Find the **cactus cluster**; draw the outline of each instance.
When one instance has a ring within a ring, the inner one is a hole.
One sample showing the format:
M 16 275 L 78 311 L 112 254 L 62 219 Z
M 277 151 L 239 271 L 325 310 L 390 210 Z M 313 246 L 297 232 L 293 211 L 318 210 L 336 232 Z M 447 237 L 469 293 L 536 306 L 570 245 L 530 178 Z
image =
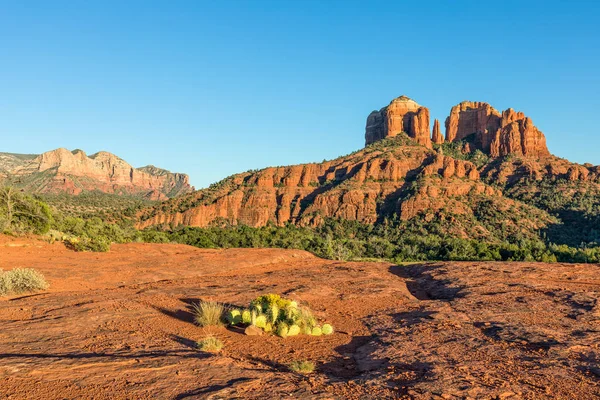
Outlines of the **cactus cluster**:
M 329 324 L 318 325 L 317 320 L 309 309 L 303 306 L 299 306 L 297 302 L 283 298 L 279 295 L 275 294 L 267 294 L 254 299 L 250 304 L 249 308 L 241 310 L 239 309 L 232 309 L 227 312 L 226 319 L 230 325 L 253 325 L 264 330 L 267 333 L 272 332 L 281 337 L 295 336 L 301 333 L 314 336 L 329 335 L 333 333 L 333 327 Z

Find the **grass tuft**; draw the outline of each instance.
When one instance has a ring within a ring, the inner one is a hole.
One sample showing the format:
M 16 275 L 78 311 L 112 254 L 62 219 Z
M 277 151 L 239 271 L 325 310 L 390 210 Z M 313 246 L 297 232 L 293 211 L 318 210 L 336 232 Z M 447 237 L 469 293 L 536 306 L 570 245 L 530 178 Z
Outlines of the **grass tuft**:
M 192 308 L 194 316 L 194 321 L 199 325 L 203 327 L 212 326 L 219 326 L 223 325 L 222 318 L 224 311 L 224 306 L 219 303 L 211 301 L 202 301 L 198 304 L 194 304 Z
M 307 374 L 313 373 L 315 369 L 315 365 L 313 362 L 309 361 L 293 361 L 293 362 L 289 364 L 289 366 L 290 370 L 298 373 Z
M 0 296 L 19 294 L 47 289 L 49 285 L 41 273 L 31 268 L 16 268 L 12 270 L 4 272 L 0 269 Z
M 223 345 L 223 342 L 219 339 L 213 336 L 207 336 L 207 337 L 197 343 L 197 347 L 202 351 L 209 352 L 218 352 L 222 349 Z

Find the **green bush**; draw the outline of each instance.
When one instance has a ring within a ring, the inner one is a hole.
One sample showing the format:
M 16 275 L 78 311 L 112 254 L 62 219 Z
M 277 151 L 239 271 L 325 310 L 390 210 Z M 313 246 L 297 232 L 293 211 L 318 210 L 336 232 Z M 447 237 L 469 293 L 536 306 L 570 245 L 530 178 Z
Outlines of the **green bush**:
M 50 208 L 48 204 L 10 187 L 0 188 L 0 233 L 22 234 L 25 233 L 46 234 L 50 229 L 53 222 L 53 217 Z
M 106 252 L 110 250 L 111 242 L 107 238 L 103 237 L 99 237 L 92 239 L 86 236 L 80 237 L 72 237 L 65 239 L 65 244 L 70 248 L 74 250 L 83 252 L 87 251 L 94 252 Z
M 8 295 L 19 294 L 47 289 L 49 285 L 42 274 L 34 269 L 28 268 L 16 268 L 12 270 L 4 272 L 5 271 L 0 270 L 0 295 L 4 296 Z

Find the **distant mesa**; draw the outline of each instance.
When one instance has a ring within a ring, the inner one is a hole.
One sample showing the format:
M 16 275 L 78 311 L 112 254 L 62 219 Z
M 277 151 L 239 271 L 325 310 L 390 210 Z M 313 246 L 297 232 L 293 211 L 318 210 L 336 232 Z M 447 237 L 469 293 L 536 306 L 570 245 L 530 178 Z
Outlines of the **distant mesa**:
M 60 148 L 37 155 L 24 155 L 5 153 L 0 153 L 0 184 L 10 184 L 33 193 L 59 193 L 64 192 L 75 195 L 88 191 L 97 191 L 113 194 L 133 195 L 154 200 L 163 200 L 194 191 L 189 182 L 189 178 L 186 174 L 174 173 L 152 166 L 135 168 L 119 157 L 111 153 L 103 151 L 87 156 L 85 152 L 79 149 L 71 151 L 64 148 Z
M 533 124 L 532 120 L 521 112 L 517 112 L 510 108 L 501 113 L 487 103 L 465 101 L 451 108 L 450 113 L 445 122 L 446 134 L 444 140 L 440 131 L 439 121 L 434 121 L 433 130 L 430 137 L 429 119 L 429 110 L 408 97 L 403 95 L 391 101 L 389 105 L 378 111 L 374 111 L 368 116 L 365 131 L 365 144 L 368 145 L 382 139 L 395 136 L 403 132 L 416 141 L 428 148 L 432 147 L 432 143 L 439 144 L 447 142 L 467 141 L 469 150 L 479 150 L 493 157 L 499 157 L 511 154 L 516 154 L 535 157 L 542 157 L 550 155 L 546 145 L 545 135 Z

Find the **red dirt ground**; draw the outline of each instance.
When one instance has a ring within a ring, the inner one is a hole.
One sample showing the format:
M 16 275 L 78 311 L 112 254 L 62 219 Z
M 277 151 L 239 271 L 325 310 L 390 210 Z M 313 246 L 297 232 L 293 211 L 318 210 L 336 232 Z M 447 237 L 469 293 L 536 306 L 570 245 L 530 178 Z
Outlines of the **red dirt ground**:
M 75 253 L 59 243 L 49 244 L 39 240 L 0 236 L 0 269 L 19 267 L 32 267 L 42 272 L 50 283 L 48 292 L 0 299 L 0 395 L 9 399 L 204 399 L 245 398 L 362 399 L 369 398 L 464 399 L 590 399 L 600 397 L 600 265 L 565 264 L 467 262 L 435 263 L 396 266 L 386 263 L 324 261 L 304 251 L 271 249 L 204 250 L 182 245 L 138 244 L 114 245 L 109 253 Z M 242 307 L 259 294 L 279 293 L 309 305 L 321 319 L 332 323 L 337 330 L 332 336 L 279 338 L 275 336 L 245 336 L 241 330 L 222 328 L 203 329 L 193 325 L 189 305 L 205 298 Z M 216 356 L 196 350 L 195 342 L 212 333 L 224 342 L 224 349 Z M 307 376 L 290 372 L 287 365 L 296 359 L 316 362 L 318 372 Z

